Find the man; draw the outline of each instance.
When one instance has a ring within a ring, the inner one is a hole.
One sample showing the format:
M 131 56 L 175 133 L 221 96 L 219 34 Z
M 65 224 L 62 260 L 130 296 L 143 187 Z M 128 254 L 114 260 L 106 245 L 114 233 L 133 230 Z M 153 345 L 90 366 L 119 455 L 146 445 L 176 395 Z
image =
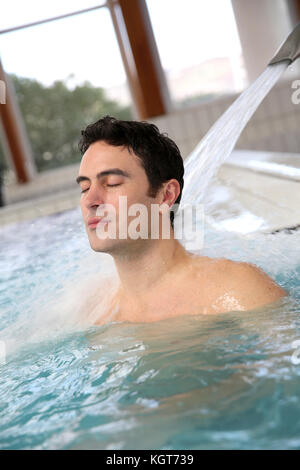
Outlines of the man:
M 118 290 L 112 299 L 110 309 L 97 320 L 98 325 L 110 320 L 117 321 L 150 322 L 182 315 L 212 314 L 237 310 L 250 310 L 276 301 L 288 294 L 259 268 L 254 265 L 242 262 L 198 256 L 187 251 L 174 236 L 172 206 L 180 202 L 183 185 L 184 166 L 178 147 L 171 139 L 160 133 L 156 126 L 147 122 L 122 121 L 106 116 L 83 130 L 79 147 L 83 155 L 77 180 L 82 192 L 80 206 L 91 248 L 96 251 L 110 254 L 114 260 L 120 281 Z M 130 236 L 129 229 L 137 215 L 129 209 L 138 204 L 143 210 L 145 226 L 142 237 Z M 167 212 L 170 237 L 162 236 L 163 219 Z M 158 207 L 156 223 L 150 211 Z M 153 225 L 158 231 L 158 237 L 151 237 Z M 121 199 L 127 203 L 128 213 L 120 203 Z M 103 286 L 98 286 L 102 296 L 104 292 Z M 105 238 L 104 232 L 111 235 Z

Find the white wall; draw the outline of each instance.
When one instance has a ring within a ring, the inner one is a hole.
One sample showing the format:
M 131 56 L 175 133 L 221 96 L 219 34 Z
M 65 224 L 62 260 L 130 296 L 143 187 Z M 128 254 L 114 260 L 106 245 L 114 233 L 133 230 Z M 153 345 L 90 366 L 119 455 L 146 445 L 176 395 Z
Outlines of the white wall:
M 281 44 L 294 27 L 288 2 L 284 0 L 231 0 L 241 44 L 245 63 L 250 83 L 254 81 L 263 71 Z
M 291 100 L 292 93 L 296 91 L 290 87 L 292 82 L 288 80 L 280 83 L 272 89 L 257 110 L 242 133 L 235 148 L 300 153 L 300 104 L 293 104 Z M 156 124 L 162 132 L 166 132 L 178 145 L 184 158 L 190 153 L 210 128 L 235 99 L 237 95 L 225 97 L 216 100 L 192 107 L 172 112 L 171 114 L 153 119 L 152 122 Z

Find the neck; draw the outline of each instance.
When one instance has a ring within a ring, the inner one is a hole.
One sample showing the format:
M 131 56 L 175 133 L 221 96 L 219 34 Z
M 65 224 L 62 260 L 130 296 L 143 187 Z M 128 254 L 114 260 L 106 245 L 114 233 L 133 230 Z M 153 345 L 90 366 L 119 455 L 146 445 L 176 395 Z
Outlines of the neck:
M 140 240 L 139 243 L 135 242 L 131 250 L 127 251 L 126 255 L 118 256 L 113 256 L 120 280 L 120 292 L 122 296 L 127 299 L 132 299 L 136 301 L 138 298 L 143 299 L 148 294 L 154 291 L 165 281 L 176 266 L 189 256 L 182 245 L 173 236 L 169 239 L 147 240 Z

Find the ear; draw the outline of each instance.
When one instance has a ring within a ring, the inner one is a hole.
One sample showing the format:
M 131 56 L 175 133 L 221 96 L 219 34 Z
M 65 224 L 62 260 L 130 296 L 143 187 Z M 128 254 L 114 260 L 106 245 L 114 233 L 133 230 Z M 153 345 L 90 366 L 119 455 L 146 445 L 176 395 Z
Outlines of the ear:
M 180 185 L 177 179 L 171 179 L 165 183 L 163 188 L 162 193 L 160 205 L 162 206 L 160 210 L 160 212 L 164 212 L 167 208 L 171 209 L 171 208 L 177 199 L 180 193 Z

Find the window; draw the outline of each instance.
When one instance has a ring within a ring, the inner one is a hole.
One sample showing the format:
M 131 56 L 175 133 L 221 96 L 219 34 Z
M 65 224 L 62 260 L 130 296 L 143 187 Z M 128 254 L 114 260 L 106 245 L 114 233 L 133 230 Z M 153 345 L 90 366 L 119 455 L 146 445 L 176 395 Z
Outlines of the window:
M 109 114 L 126 119 L 131 119 L 131 99 L 126 83 L 126 77 L 109 10 L 105 8 L 1 35 L 0 38 L 3 66 L 13 81 L 38 170 L 43 170 L 78 161 L 80 157 L 77 147 L 81 129 L 105 114 Z M 81 0 L 44 2 L 36 1 L 17 2 L 10 0 L 1 16 L 1 29 L 51 17 L 95 5 L 102 2 Z
M 241 47 L 230 0 L 166 0 L 162 1 L 154 0 L 146 0 L 162 64 L 165 71 L 173 101 L 176 106 L 182 106 L 197 101 L 208 99 L 216 95 L 241 91 L 246 85 L 246 73 L 244 69 L 242 56 Z

